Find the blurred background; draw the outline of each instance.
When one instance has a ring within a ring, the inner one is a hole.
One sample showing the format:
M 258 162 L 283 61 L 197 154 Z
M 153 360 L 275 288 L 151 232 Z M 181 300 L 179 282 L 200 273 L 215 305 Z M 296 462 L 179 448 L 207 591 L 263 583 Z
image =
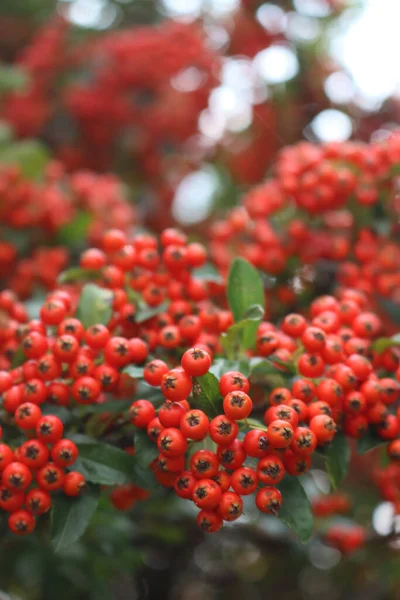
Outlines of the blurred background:
M 380 139 L 399 124 L 400 96 L 400 0 L 293 0 L 270 2 L 252 0 L 0 0 L 0 161 L 29 164 L 28 177 L 36 177 L 34 168 L 47 152 L 62 161 L 68 172 L 85 169 L 118 175 L 139 219 L 155 231 L 175 222 L 200 233 L 210 217 L 236 205 L 242 193 L 265 178 L 280 147 L 300 141 L 325 142 Z M 105 500 L 83 541 L 57 556 L 40 534 L 21 540 L 5 536 L 0 554 L 0 600 L 128 599 L 211 600 L 261 599 L 274 594 L 288 600 L 383 600 L 400 598 L 398 543 L 392 542 L 393 504 L 382 501 L 369 476 L 371 461 L 382 461 L 379 451 L 356 463 L 345 484 L 353 505 L 344 517 L 333 517 L 338 525 L 355 522 L 368 525 L 371 544 L 355 554 L 330 547 L 318 535 L 305 545 L 298 543 L 276 519 L 254 515 L 249 505 L 240 524 L 232 524 L 215 536 L 204 537 L 197 529 L 189 508 L 166 491 L 119 514 Z M 318 467 L 305 476 L 305 486 L 313 499 L 329 492 L 329 481 Z M 87 222 L 75 221 L 75 231 L 86 233 Z M 333 523 L 328 516 L 320 526 L 322 531 Z

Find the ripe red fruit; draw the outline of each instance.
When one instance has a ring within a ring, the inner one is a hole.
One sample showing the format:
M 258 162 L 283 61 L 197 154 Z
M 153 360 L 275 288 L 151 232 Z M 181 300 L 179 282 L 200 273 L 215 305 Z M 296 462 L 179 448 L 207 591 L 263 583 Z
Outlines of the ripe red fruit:
M 176 479 L 174 484 L 174 488 L 177 495 L 182 498 L 187 499 L 192 499 L 193 491 L 194 487 L 198 480 L 196 479 L 191 471 L 183 471 Z
M 208 450 L 204 449 L 197 451 L 191 456 L 190 462 L 190 466 L 192 474 L 198 479 L 210 479 L 216 476 L 218 472 L 219 468 L 219 462 L 216 454 Z
M 291 443 L 293 436 L 293 427 L 286 421 L 280 420 L 276 420 L 271 422 L 268 428 L 267 437 L 268 441 L 272 448 L 277 448 L 279 449 L 287 447 Z
M 51 499 L 50 495 L 46 492 L 38 488 L 33 488 L 27 493 L 25 502 L 27 510 L 34 515 L 38 515 L 46 513 L 50 509 L 51 505 Z
M 80 495 L 82 491 L 85 487 L 86 483 L 84 476 L 80 473 L 75 471 L 71 471 L 65 475 L 63 485 L 63 489 L 64 493 L 68 496 L 75 497 Z
M 63 434 L 64 427 L 62 421 L 58 417 L 51 415 L 41 417 L 36 424 L 36 434 L 39 439 L 46 444 L 53 444 L 60 440 Z
M 332 440 L 334 436 L 336 431 L 336 427 L 335 423 L 332 418 L 327 415 L 318 415 L 312 418 L 310 422 L 310 428 L 316 436 L 318 445 L 323 444 Z
M 159 435 L 157 441 L 157 445 L 160 453 L 168 457 L 172 458 L 177 457 L 185 453 L 188 445 L 186 439 L 179 429 L 172 428 L 165 428 Z
M 219 531 L 223 525 L 223 521 L 221 517 L 217 512 L 210 510 L 201 510 L 197 516 L 196 520 L 197 524 L 201 530 L 205 533 L 213 533 Z
M 61 439 L 55 443 L 51 450 L 51 457 L 55 464 L 62 467 L 66 467 L 72 465 L 76 460 L 78 456 L 78 449 L 74 442 L 68 439 Z
M 29 487 L 32 480 L 32 474 L 29 468 L 25 464 L 16 461 L 12 462 L 5 467 L 2 474 L 2 483 L 9 489 L 13 491 L 22 491 Z
M 224 521 L 230 522 L 236 520 L 241 516 L 243 509 L 243 502 L 241 498 L 237 493 L 233 492 L 226 492 L 222 494 L 222 495 L 217 511 Z
M 236 493 L 240 495 L 248 495 L 253 493 L 257 487 L 258 482 L 258 478 L 257 474 L 253 469 L 246 467 L 241 467 L 233 472 L 231 476 L 231 486 Z
M 134 425 L 139 428 L 146 428 L 149 423 L 156 415 L 155 409 L 152 403 L 147 400 L 138 400 L 133 402 L 129 410 L 130 422 Z
M 174 401 L 182 401 L 188 397 L 192 389 L 192 381 L 191 379 L 184 370 L 174 369 L 163 375 L 161 383 L 161 389 L 164 396 L 168 399 Z
M 180 422 L 180 428 L 184 436 L 190 439 L 198 441 L 204 439 L 208 432 L 209 424 L 208 418 L 206 414 L 200 410 L 194 409 L 187 412 L 181 417 Z
M 8 521 L 8 525 L 10 529 L 14 534 L 19 535 L 26 535 L 31 533 L 34 529 L 35 525 L 35 521 L 33 516 L 28 512 L 24 510 L 17 510 L 10 515 Z
M 230 419 L 224 415 L 217 415 L 209 424 L 209 434 L 212 440 L 219 445 L 222 446 L 231 444 L 237 436 L 239 431 L 239 428 L 236 422 Z
M 257 492 L 256 498 L 255 502 L 258 509 L 262 512 L 268 514 L 278 514 L 282 504 L 282 497 L 280 491 L 274 487 L 264 487 Z
M 198 377 L 206 374 L 211 366 L 211 359 L 209 354 L 204 350 L 200 348 L 191 348 L 183 354 L 181 361 L 181 365 L 188 375 L 194 377 Z
M 275 485 L 279 483 L 284 477 L 285 471 L 284 465 L 282 461 L 279 457 L 274 455 L 270 455 L 263 458 L 258 462 L 257 472 L 259 481 L 267 485 Z
M 253 429 L 246 433 L 243 442 L 243 446 L 246 453 L 250 456 L 256 458 L 261 458 L 267 455 L 271 450 L 265 430 Z
M 249 383 L 247 379 L 240 373 L 235 371 L 230 371 L 221 376 L 219 383 L 219 388 L 220 392 L 223 397 L 227 396 L 230 392 L 237 391 L 241 391 L 245 393 L 249 392 Z
M 192 498 L 194 502 L 199 508 L 208 510 L 217 508 L 221 500 L 222 494 L 221 490 L 217 483 L 210 479 L 202 479 L 195 484 L 193 491 Z

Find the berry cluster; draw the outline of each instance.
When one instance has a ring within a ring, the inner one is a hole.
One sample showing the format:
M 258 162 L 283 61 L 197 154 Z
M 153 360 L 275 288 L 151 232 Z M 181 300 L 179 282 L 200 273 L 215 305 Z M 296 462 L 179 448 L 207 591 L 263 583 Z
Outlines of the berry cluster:
M 88 221 L 87 233 L 88 239 L 97 244 L 105 230 L 111 227 L 118 227 L 125 231 L 130 229 L 135 219 L 135 209 L 127 202 L 122 183 L 113 175 L 99 175 L 86 171 L 78 171 L 68 177 L 65 173 L 62 164 L 53 162 L 46 167 L 44 181 L 34 181 L 27 178 L 15 167 L 3 168 L 0 172 L 0 187 L 2 199 L 0 210 L 0 219 L 8 234 L 9 241 L 0 241 L 0 279 L 6 280 L 8 286 L 22 298 L 29 298 L 37 285 L 50 289 L 55 288 L 58 274 L 68 265 L 68 251 L 64 244 L 66 234 L 62 237 L 63 227 L 82 218 Z M 14 232 L 25 238 L 20 248 L 13 242 Z M 81 240 L 76 240 L 69 243 L 73 252 Z M 55 242 L 59 242 L 60 246 L 51 246 Z
M 243 198 L 243 206 L 236 207 L 223 219 L 212 223 L 209 230 L 211 256 L 222 274 L 226 273 L 232 257 L 239 254 L 273 278 L 276 293 L 272 294 L 267 308 L 275 313 L 282 312 L 282 306 L 293 306 L 305 291 L 312 289 L 327 267 L 340 284 L 364 291 L 373 299 L 376 293 L 397 302 L 399 295 L 399 276 L 397 267 L 400 249 L 394 237 L 379 225 L 384 217 L 386 226 L 394 231 L 398 207 L 396 166 L 399 160 L 400 138 L 397 132 L 383 141 L 367 144 L 354 143 L 330 144 L 318 146 L 304 142 L 282 150 L 276 162 L 274 176 L 249 191 Z

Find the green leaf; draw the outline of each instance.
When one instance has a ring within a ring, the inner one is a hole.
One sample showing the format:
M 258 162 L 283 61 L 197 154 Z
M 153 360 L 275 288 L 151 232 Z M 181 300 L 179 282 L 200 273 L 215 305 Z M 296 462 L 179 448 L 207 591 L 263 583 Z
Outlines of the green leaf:
M 278 486 L 282 496 L 282 506 L 278 514 L 279 519 L 297 535 L 302 542 L 306 542 L 311 536 L 313 531 L 314 520 L 309 500 L 303 487 L 298 478 L 287 475 L 283 479 Z
M 101 288 L 94 284 L 86 284 L 82 290 L 80 300 L 77 308 L 76 315 L 81 321 L 85 328 L 89 327 L 96 324 L 102 324 L 106 325 L 109 321 L 112 315 L 112 306 L 113 294 L 110 290 Z
M 22 345 L 18 347 L 11 360 L 11 368 L 15 368 L 23 364 L 26 360 L 25 354 L 24 354 L 23 350 Z
M 34 140 L 24 140 L 26 141 L 15 142 L 0 149 L 0 163 L 8 165 L 15 164 L 19 166 L 22 172 L 25 177 L 35 179 L 40 178 L 43 173 L 45 167 L 49 160 L 49 155 L 45 146 L 38 141 Z
M 116 447 L 96 442 L 89 439 L 76 438 L 79 451 L 79 457 L 76 463 L 76 469 L 81 472 L 88 481 L 104 485 L 114 485 L 132 482 L 141 487 L 146 488 L 154 486 L 154 481 L 151 473 L 146 473 L 136 458 Z
M 144 368 L 134 365 L 128 365 L 121 371 L 124 373 L 135 379 L 143 379 Z
M 151 318 L 166 311 L 168 307 L 169 302 L 164 302 L 159 305 L 155 307 L 148 307 L 142 308 L 137 312 L 135 316 L 135 320 L 138 324 L 146 321 Z
M 58 242 L 70 246 L 84 243 L 87 232 L 92 219 L 90 212 L 79 212 L 72 221 L 67 223 L 58 230 L 57 237 Z
M 216 269 L 211 263 L 208 263 L 203 266 L 192 270 L 192 276 L 197 279 L 205 281 L 215 282 L 218 283 L 222 283 L 223 279 Z
M 98 279 L 101 277 L 101 273 L 95 270 L 78 267 L 72 267 L 60 273 L 58 277 L 58 283 L 66 283 L 84 281 L 89 281 L 94 279 Z
M 377 339 L 372 344 L 372 349 L 378 353 L 383 353 L 385 350 L 395 346 L 400 346 L 400 334 L 397 334 L 389 338 L 386 337 Z
M 366 434 L 357 440 L 357 454 L 363 454 L 377 447 L 387 443 L 387 440 L 384 440 L 378 436 L 376 432 L 370 427 L 367 431 Z
M 211 418 L 213 418 L 222 412 L 222 404 L 223 400 L 219 390 L 219 386 L 218 379 L 212 373 L 208 372 L 206 375 L 196 378 L 194 382 L 190 404 L 192 408 L 196 408 L 202 410 L 205 414 Z
M 254 305 L 258 305 L 263 309 L 265 301 L 264 296 L 264 289 L 261 277 L 257 269 L 243 258 L 236 258 L 231 265 L 227 285 L 227 293 L 229 305 L 236 323 L 246 318 L 247 311 Z M 243 335 L 242 342 L 247 348 L 252 347 L 254 343 L 258 324 L 257 320 L 247 324 L 246 329 Z
M 159 452 L 156 444 L 151 441 L 147 434 L 146 430 L 136 429 L 134 436 L 135 458 L 141 466 L 148 468 L 149 464 L 158 456 Z
M 350 446 L 346 438 L 342 432 L 337 433 L 328 447 L 325 454 L 325 463 L 329 479 L 334 489 L 337 489 L 347 474 L 350 462 L 351 452 Z
M 395 324 L 400 325 L 400 305 L 392 301 L 382 297 L 378 297 L 378 304 L 380 304 L 382 308 L 388 315 Z
M 53 496 L 52 500 L 51 519 L 51 531 L 52 545 L 56 551 L 62 550 L 79 540 L 85 531 L 89 523 L 97 508 L 99 496 L 99 490 L 96 486 L 84 491 L 80 497 L 74 498 L 68 497 L 63 494 Z
M 255 344 L 255 340 L 254 323 L 259 323 L 264 315 L 264 310 L 261 305 L 256 304 L 250 306 L 246 312 L 244 318 L 228 328 L 227 332 L 222 337 L 221 342 L 228 356 L 234 355 L 239 355 L 241 351 L 253 347 Z
M 27 86 L 29 81 L 28 73 L 21 69 L 14 66 L 10 66 L 5 64 L 0 64 L 0 93 L 8 93 L 8 92 L 20 90 Z

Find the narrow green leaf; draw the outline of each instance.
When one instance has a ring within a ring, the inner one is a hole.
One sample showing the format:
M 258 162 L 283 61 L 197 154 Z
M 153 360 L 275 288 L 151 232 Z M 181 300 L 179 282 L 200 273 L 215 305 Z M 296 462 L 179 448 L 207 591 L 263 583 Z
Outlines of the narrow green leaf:
M 256 304 L 250 306 L 243 319 L 232 325 L 222 337 L 221 342 L 228 356 L 240 354 L 240 351 L 245 350 L 255 345 L 254 323 L 259 323 L 264 315 L 264 310 L 261 305 Z
M 76 315 L 81 321 L 85 328 L 89 327 L 96 324 L 102 324 L 106 325 L 109 321 L 112 315 L 112 304 L 113 294 L 110 290 L 101 288 L 94 284 L 87 284 L 83 288 L 78 306 L 77 308 Z
M 363 454 L 377 447 L 388 442 L 379 437 L 374 430 L 370 427 L 365 435 L 357 440 L 357 454 Z
M 351 452 L 350 446 L 346 438 L 342 432 L 337 433 L 327 449 L 325 455 L 325 462 L 328 476 L 333 488 L 336 489 L 341 483 L 347 474 L 350 462 Z
M 79 267 L 72 267 L 59 274 L 58 280 L 59 283 L 66 283 L 84 281 L 90 281 L 98 279 L 101 277 L 101 272 L 90 269 L 87 269 Z
M 313 531 L 314 520 L 309 500 L 303 487 L 298 478 L 286 475 L 280 483 L 278 487 L 282 495 L 282 506 L 279 512 L 279 519 L 297 535 L 302 542 L 306 542 L 311 536 Z
M 389 338 L 385 337 L 383 338 L 379 338 L 372 343 L 372 349 L 378 353 L 383 353 L 385 350 L 395 346 L 400 346 L 400 334 L 397 334 Z
M 148 468 L 149 464 L 158 456 L 159 452 L 156 444 L 151 441 L 145 430 L 136 429 L 134 436 L 135 458 L 143 468 L 144 467 Z
M 159 305 L 155 307 L 150 307 L 142 308 L 137 312 L 135 316 L 135 320 L 138 324 L 146 321 L 151 318 L 166 311 L 169 303 L 168 302 L 164 302 Z
M 144 369 L 145 368 L 134 365 L 128 365 L 121 371 L 124 373 L 135 379 L 142 379 L 143 377 Z
M 79 457 L 77 463 L 77 468 L 85 477 L 90 482 L 106 485 L 112 485 L 128 483 L 134 483 L 142 488 L 154 487 L 154 481 L 151 472 L 146 473 L 136 458 L 116 447 L 92 441 L 87 441 L 78 437 Z
M 236 323 L 246 318 L 246 312 L 254 305 L 260 305 L 263 310 L 265 301 L 264 296 L 264 289 L 261 277 L 257 269 L 244 259 L 239 257 L 232 262 L 228 278 L 227 287 L 227 293 L 229 305 Z M 247 348 L 251 347 L 254 343 L 258 325 L 257 320 L 246 327 L 246 331 L 243 337 L 243 342 Z
M 79 540 L 85 531 L 89 523 L 97 508 L 99 496 L 99 490 L 96 486 L 84 491 L 80 497 L 74 498 L 68 497 L 63 494 L 56 495 L 52 498 L 51 521 L 51 531 L 52 545 L 56 551 L 62 550 Z
M 25 177 L 35 179 L 40 178 L 49 159 L 48 151 L 42 143 L 36 140 L 26 140 L 24 141 L 14 142 L 0 149 L 0 163 L 4 165 L 17 164 Z
M 84 241 L 93 216 L 88 212 L 81 211 L 72 220 L 61 227 L 57 233 L 57 240 L 61 243 L 70 246 L 85 242 Z
M 17 67 L 4 64 L 0 64 L 0 93 L 7 93 L 11 91 L 16 91 L 22 89 L 27 86 L 29 81 L 29 77 L 27 72 Z
M 208 263 L 203 266 L 192 270 L 192 276 L 197 279 L 207 281 L 219 283 L 223 283 L 223 279 L 216 269 L 211 263 Z
M 197 378 L 194 381 L 192 396 L 190 403 L 191 407 L 200 409 L 212 418 L 221 413 L 223 400 L 219 390 L 218 379 L 210 372 L 205 375 Z

